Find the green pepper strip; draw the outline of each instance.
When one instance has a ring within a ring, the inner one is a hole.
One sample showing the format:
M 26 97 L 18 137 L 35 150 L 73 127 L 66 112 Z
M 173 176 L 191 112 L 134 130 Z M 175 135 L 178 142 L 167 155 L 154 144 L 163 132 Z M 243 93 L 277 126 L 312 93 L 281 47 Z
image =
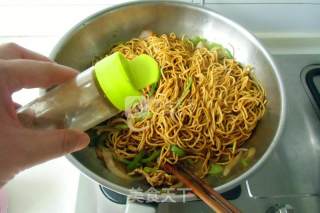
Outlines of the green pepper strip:
M 128 160 L 123 158 L 120 158 L 117 160 L 123 163 L 128 165 L 128 163 L 129 165 L 131 161 Z
M 176 145 L 172 145 L 171 147 L 171 151 L 176 155 L 179 157 L 181 157 L 185 156 L 185 151 L 177 146 Z
M 179 98 L 175 107 L 179 107 L 180 105 L 186 97 L 190 91 L 191 90 L 192 82 L 193 82 L 191 77 L 190 77 L 184 87 L 184 89 L 180 98 Z
M 157 169 L 158 168 L 144 167 L 143 170 L 144 172 L 149 173 L 155 172 Z
M 233 56 L 230 51 L 226 48 L 224 48 L 224 53 L 226 57 L 226 58 L 231 59 L 233 58 Z
M 150 96 L 154 95 L 154 94 L 156 91 L 158 87 L 158 83 L 157 82 L 152 84 L 151 83 L 151 88 L 149 92 L 148 93 L 149 98 Z
M 217 175 L 222 173 L 223 169 L 223 167 L 221 165 L 217 164 L 212 164 L 208 173 L 211 175 Z
M 233 57 L 233 56 L 230 51 L 226 48 L 225 48 L 220 44 L 214 42 L 210 42 L 206 40 L 206 39 L 199 36 L 195 36 L 195 37 L 190 39 L 190 40 L 196 47 L 199 42 L 202 42 L 205 47 L 210 50 L 220 50 L 219 53 L 222 54 L 223 54 L 223 56 L 229 59 L 232 59 Z
M 241 163 L 243 167 L 247 167 L 249 164 L 249 163 L 247 159 L 243 159 L 243 157 L 240 161 L 240 163 Z
M 127 124 L 123 123 L 125 124 L 118 124 L 113 127 L 116 129 L 121 130 L 128 129 L 129 128 Z
M 205 40 L 199 36 L 196 36 L 194 37 L 190 39 L 189 39 L 193 44 L 195 46 L 201 41 Z
M 134 114 L 134 119 L 138 121 L 143 121 L 141 120 L 147 119 L 152 117 L 153 113 L 149 111 L 144 111 L 142 112 L 138 112 Z
M 159 154 L 160 156 L 161 151 L 159 150 L 155 150 L 150 156 L 146 158 L 141 160 L 142 163 L 148 163 L 152 161 L 157 158 L 158 158 Z
M 222 49 L 223 47 L 223 46 L 217 43 L 213 42 L 209 44 L 208 47 L 209 50 L 216 49 Z
M 127 166 L 128 170 L 132 170 L 140 166 L 141 164 L 140 162 L 144 155 L 144 151 L 142 151 L 138 153 L 134 158 Z

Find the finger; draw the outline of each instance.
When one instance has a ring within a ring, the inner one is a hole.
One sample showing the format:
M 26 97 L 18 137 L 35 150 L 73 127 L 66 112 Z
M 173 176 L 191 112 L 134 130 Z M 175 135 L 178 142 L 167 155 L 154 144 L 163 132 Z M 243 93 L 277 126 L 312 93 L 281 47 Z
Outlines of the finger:
M 54 85 L 62 83 L 70 79 L 75 76 L 78 72 L 72 68 L 57 64 L 57 63 L 38 61 L 22 59 L 17 59 L 13 60 L 1 60 L 2 69 L 7 77 L 6 81 L 10 91 L 13 92 L 18 90 L 22 88 L 29 88 L 42 87 L 46 88 Z
M 7 85 L 8 83 L 4 78 L 6 77 L 1 75 L 0 76 L 0 113 L 1 121 L 5 123 L 14 122 L 12 121 L 16 120 L 16 109 L 17 105 L 12 101 L 11 93 L 12 94 Z
M 44 61 L 51 61 L 50 59 L 44 56 L 27 49 L 20 46 L 14 43 L 8 43 L 0 45 L 0 59 L 28 59 Z
M 21 132 L 19 133 L 23 139 L 21 142 L 23 147 L 23 155 L 21 163 L 23 164 L 23 167 L 29 167 L 39 163 L 77 151 L 78 151 L 84 148 L 88 145 L 90 140 L 87 134 L 76 130 L 41 130 L 22 129 L 23 133 Z

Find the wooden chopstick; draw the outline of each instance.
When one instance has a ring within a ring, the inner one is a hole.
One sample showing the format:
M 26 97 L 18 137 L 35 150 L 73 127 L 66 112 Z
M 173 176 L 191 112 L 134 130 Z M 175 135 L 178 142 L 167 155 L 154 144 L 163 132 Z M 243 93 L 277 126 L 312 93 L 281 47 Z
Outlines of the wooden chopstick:
M 208 184 L 201 180 L 196 176 L 192 174 L 189 170 L 186 169 L 181 166 L 174 166 L 167 163 L 167 164 L 164 165 L 164 170 L 172 174 L 188 187 L 190 187 L 193 192 L 203 201 L 210 207 L 215 211 L 218 213 L 224 213 L 228 212 L 233 213 L 240 213 L 240 211 L 224 198 L 217 192 L 211 188 Z
M 203 187 L 206 191 L 206 192 L 210 194 L 212 198 L 223 204 L 221 205 L 223 205 L 230 209 L 231 212 L 241 212 L 227 200 L 219 193 L 212 188 L 206 181 L 202 180 L 187 169 L 185 167 L 178 165 L 179 170 L 180 169 L 188 175 L 196 182 Z

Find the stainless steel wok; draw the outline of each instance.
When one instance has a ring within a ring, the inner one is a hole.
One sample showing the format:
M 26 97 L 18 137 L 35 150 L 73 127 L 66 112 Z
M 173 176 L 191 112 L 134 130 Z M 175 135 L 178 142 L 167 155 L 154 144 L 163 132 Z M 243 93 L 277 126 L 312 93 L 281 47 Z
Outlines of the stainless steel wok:
M 125 41 L 138 36 L 142 30 L 148 29 L 160 34 L 174 32 L 179 35 L 196 36 L 202 36 L 209 40 L 220 43 L 234 51 L 235 58 L 242 63 L 254 65 L 256 77 L 260 80 L 266 91 L 268 101 L 266 114 L 257 127 L 247 145 L 256 147 L 257 152 L 254 162 L 246 171 L 235 171 L 226 179 L 207 178 L 217 191 L 223 192 L 233 187 L 253 174 L 266 160 L 276 145 L 283 128 L 285 116 L 285 96 L 283 86 L 277 68 L 269 54 L 256 38 L 244 28 L 232 21 L 212 11 L 186 3 L 160 2 L 137 2 L 124 4 L 103 10 L 82 21 L 68 32 L 59 42 L 50 56 L 57 62 L 83 71 L 90 66 L 95 57 L 104 55 L 113 45 L 121 41 Z M 82 151 L 69 155 L 68 159 L 84 174 L 100 184 L 116 192 L 129 196 L 133 189 L 141 186 L 144 190 L 149 188 L 145 181 L 138 181 L 130 182 L 122 180 L 110 172 L 96 156 L 94 149 L 90 147 Z M 180 201 L 184 198 L 178 193 L 173 196 L 176 201 Z M 197 198 L 192 194 L 188 194 L 185 200 L 192 200 Z

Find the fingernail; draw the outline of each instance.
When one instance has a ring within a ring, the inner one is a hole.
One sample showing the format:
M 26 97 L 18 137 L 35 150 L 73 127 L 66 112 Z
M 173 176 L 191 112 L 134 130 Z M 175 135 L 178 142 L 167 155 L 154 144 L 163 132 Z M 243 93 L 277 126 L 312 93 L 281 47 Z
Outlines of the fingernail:
M 75 141 L 77 142 L 77 146 L 76 144 L 74 151 L 78 151 L 83 149 L 88 146 L 89 142 L 90 142 L 90 138 L 89 137 L 86 133 L 80 132 L 77 135 L 77 139 Z

